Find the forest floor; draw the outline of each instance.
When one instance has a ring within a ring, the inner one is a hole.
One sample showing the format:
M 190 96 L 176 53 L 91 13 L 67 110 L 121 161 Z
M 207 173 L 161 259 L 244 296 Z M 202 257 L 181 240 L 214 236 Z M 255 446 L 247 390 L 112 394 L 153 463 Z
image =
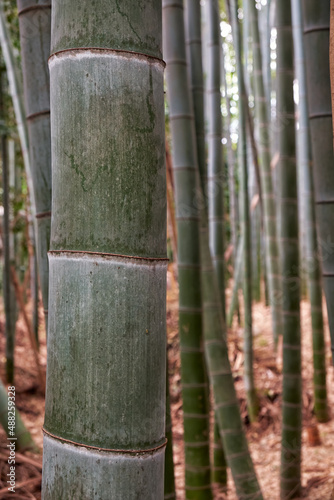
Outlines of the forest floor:
M 270 310 L 261 303 L 256 303 L 253 312 L 254 334 L 254 367 L 256 384 L 260 403 L 260 412 L 258 422 L 250 426 L 247 413 L 243 380 L 242 328 L 238 326 L 235 318 L 233 327 L 228 333 L 230 359 L 251 452 L 265 500 L 279 500 L 279 484 L 281 405 L 282 362 L 280 352 L 276 361 L 273 352 L 273 347 Z M 316 424 L 313 411 L 311 330 L 310 309 L 308 302 L 302 301 L 303 374 L 303 452 L 302 473 L 303 497 L 312 500 L 334 500 L 334 419 L 325 424 Z M 39 387 L 36 367 L 24 321 L 20 314 L 17 324 L 16 334 L 15 365 L 16 406 L 41 451 L 43 441 L 42 428 L 44 417 L 44 397 Z M 169 270 L 168 275 L 167 306 L 167 320 L 169 376 L 173 425 L 173 440 L 177 496 L 177 500 L 184 500 L 184 479 L 183 420 L 180 378 L 180 364 L 178 330 L 178 291 L 176 282 Z M 17 454 L 16 475 L 16 493 L 9 493 L 6 485 L 8 469 L 7 458 L 8 454 L 7 441 L 4 431 L 0 428 L 0 500 L 16 500 L 41 499 L 40 485 L 42 462 L 42 454 Z M 332 390 L 334 374 L 330 358 L 330 343 L 326 319 L 326 340 L 328 355 L 328 385 L 329 407 L 334 409 L 334 395 Z M 0 315 L 0 379 L 5 383 L 5 359 L 4 320 Z M 237 500 L 230 472 L 227 494 L 218 492 L 215 500 Z M 44 370 L 46 363 L 46 350 L 45 335 L 42 331 L 40 342 L 40 361 Z M 321 445 L 314 446 L 314 425 L 319 431 Z

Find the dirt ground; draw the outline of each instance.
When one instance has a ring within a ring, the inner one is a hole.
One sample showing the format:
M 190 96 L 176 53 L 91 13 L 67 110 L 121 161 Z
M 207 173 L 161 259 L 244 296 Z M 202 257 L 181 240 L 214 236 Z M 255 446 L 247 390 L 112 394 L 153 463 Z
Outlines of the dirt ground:
M 280 407 L 281 403 L 281 357 L 279 353 L 277 363 L 273 354 L 270 310 L 261 303 L 254 305 L 253 319 L 254 325 L 254 366 L 256 382 L 261 408 L 258 423 L 250 425 L 248 420 L 243 382 L 242 328 L 238 327 L 236 320 L 229 334 L 229 353 L 242 413 L 253 459 L 264 496 L 268 500 L 279 500 L 280 429 L 281 423 Z M 334 500 L 334 419 L 325 424 L 317 424 L 321 441 L 321 446 L 313 446 L 310 428 L 316 424 L 313 414 L 311 329 L 309 303 L 302 301 L 303 360 L 303 397 L 304 409 L 303 454 L 302 473 L 303 497 L 312 500 Z M 20 315 L 17 325 L 15 357 L 16 373 L 15 377 L 16 395 L 16 406 L 38 446 L 42 449 L 42 428 L 44 416 L 44 397 L 38 387 L 38 379 L 34 359 L 24 321 Z M 173 274 L 169 270 L 168 277 L 167 304 L 167 319 L 169 375 L 172 409 L 175 470 L 177 493 L 177 500 L 184 500 L 184 459 L 182 437 L 182 404 L 180 382 L 180 367 L 178 329 L 178 289 Z M 41 496 L 40 489 L 42 454 L 17 454 L 16 476 L 17 486 L 16 493 L 8 493 L 6 482 L 8 472 L 6 438 L 4 431 L 0 428 L 0 499 L 34 499 L 39 500 Z M 326 319 L 326 340 L 328 351 L 328 387 L 329 407 L 334 409 L 334 397 L 332 389 L 334 373 L 331 366 L 329 333 Z M 0 315 L 0 373 L 2 381 L 5 382 L 4 331 L 4 319 Z M 215 500 L 237 500 L 230 472 L 227 495 L 218 492 Z M 43 368 L 46 364 L 46 352 L 45 335 L 42 330 L 40 344 L 40 361 Z

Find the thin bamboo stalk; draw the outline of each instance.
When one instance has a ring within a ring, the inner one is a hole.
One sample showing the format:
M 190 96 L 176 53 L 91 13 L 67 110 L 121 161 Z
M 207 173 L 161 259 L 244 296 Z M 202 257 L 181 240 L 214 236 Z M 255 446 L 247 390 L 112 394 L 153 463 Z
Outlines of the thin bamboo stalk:
M 46 406 L 44 432 L 42 494 L 44 500 L 85 498 L 162 500 L 164 496 L 166 333 L 166 182 L 165 155 L 161 4 L 160 0 L 90 2 L 53 0 L 52 5 L 52 26 L 51 55 L 49 59 L 52 139 L 52 216 L 50 253 L 50 287 Z
M 31 211 L 33 216 L 34 216 L 36 212 L 31 169 L 29 155 L 28 136 L 21 88 L 17 65 L 13 52 L 12 44 L 6 23 L 5 14 L 3 8 L 3 4 L 1 1 L 0 6 L 0 43 L 6 67 L 10 93 L 12 98 L 18 132 L 20 140 L 21 147 L 27 179 Z
M 276 206 L 275 197 L 272 180 L 272 174 L 270 166 L 271 155 L 270 150 L 270 123 L 268 117 L 268 109 L 262 67 L 262 58 L 258 19 L 258 11 L 255 5 L 255 0 L 247 0 L 249 5 L 249 10 L 252 28 L 253 48 L 254 74 L 255 105 L 258 152 L 260 177 L 261 177 L 264 236 L 268 288 L 269 296 L 269 303 L 271 307 L 274 340 L 276 347 L 279 336 L 282 332 L 282 306 L 280 298 L 282 294 L 282 288 L 279 258 L 279 251 L 277 238 L 276 215 Z
M 7 382 L 12 384 L 14 380 L 14 358 L 15 336 L 15 298 L 13 302 L 10 268 L 11 263 L 10 246 L 10 206 L 9 183 L 8 150 L 8 143 L 5 124 L 4 89 L 4 74 L 1 70 L 0 77 L 0 118 L 3 122 L 3 127 L 1 133 L 2 186 L 3 194 L 3 210 L 4 208 L 3 221 L 2 236 L 4 256 L 4 266 L 3 283 L 4 297 L 5 319 L 5 329 L 6 345 L 5 349 L 6 359 L 6 374 Z
M 220 14 L 218 0 L 207 0 L 207 43 L 208 67 L 206 91 L 206 98 L 208 125 L 207 141 L 208 147 L 208 214 L 210 245 L 210 249 L 217 277 L 223 316 L 225 320 L 225 269 L 224 252 L 225 248 L 224 235 L 224 167 L 222 142 L 222 125 L 221 102 L 221 67 L 220 69 L 221 57 Z
M 178 239 L 179 307 L 179 322 L 181 361 L 181 380 L 184 418 L 185 466 L 185 487 L 187 499 L 211 499 L 209 432 L 209 404 L 205 360 L 203 351 L 202 322 L 202 305 L 200 273 L 200 225 L 196 178 L 195 174 L 197 166 L 194 119 L 191 96 L 188 86 L 183 6 L 182 0 L 163 0 L 164 41 L 164 57 L 167 64 L 166 75 L 173 149 L 173 169 L 175 185 L 175 196 Z M 184 81 L 182 87 L 177 83 Z
M 326 378 L 326 355 L 322 306 L 321 266 L 319 259 L 315 218 L 314 189 L 312 169 L 312 156 L 309 125 L 307 95 L 305 60 L 305 54 L 302 24 L 302 9 L 301 0 L 292 2 L 292 13 L 295 59 L 295 67 L 299 90 L 299 104 L 298 108 L 299 126 L 297 134 L 298 140 L 298 149 L 299 195 L 303 202 L 305 221 L 306 265 L 307 281 L 311 306 L 312 330 L 313 356 L 314 411 L 319 422 L 326 422 L 328 418 Z
M 244 251 L 243 255 L 244 267 L 244 279 L 243 283 L 244 305 L 244 347 L 245 359 L 244 376 L 248 410 L 249 415 L 251 422 L 256 419 L 258 411 L 258 405 L 254 380 L 253 367 L 253 350 L 252 327 L 252 307 L 251 284 L 251 266 L 250 233 L 249 202 L 248 193 L 248 178 L 246 148 L 246 118 L 247 114 L 246 107 L 248 103 L 246 96 L 242 62 L 241 41 L 237 11 L 238 6 L 236 0 L 231 0 L 231 16 L 233 40 L 236 56 L 239 96 L 239 134 L 238 143 L 240 178 L 241 207 L 240 211 L 242 215 L 241 220 L 242 234 L 244 234 Z
M 11 279 L 13 283 L 16 295 L 16 299 L 23 317 L 27 329 L 30 342 L 34 357 L 42 392 L 45 393 L 45 375 L 42 369 L 40 364 L 38 351 L 38 347 L 34 333 L 32 329 L 30 320 L 29 319 L 23 297 L 22 289 L 21 289 L 16 273 L 15 266 L 10 266 Z
M 190 85 L 192 96 L 194 111 L 196 139 L 197 159 L 200 172 L 201 186 L 204 193 L 207 193 L 207 173 L 206 156 L 205 133 L 204 102 L 204 80 L 203 75 L 202 52 L 201 14 L 201 4 L 200 0 L 185 0 L 185 23 L 186 43 Z
M 209 110 L 207 142 L 208 152 L 208 168 L 206 164 L 205 129 L 204 120 L 204 87 L 202 62 L 201 7 L 199 0 L 188 0 L 185 4 L 186 45 L 188 49 L 188 65 L 190 76 L 190 84 L 193 101 L 196 136 L 197 158 L 200 175 L 202 193 L 207 196 L 209 209 L 208 213 L 211 232 L 211 250 L 215 263 L 224 317 L 225 317 L 225 272 L 224 249 L 224 185 L 223 180 L 224 174 L 222 142 L 222 128 L 220 84 L 220 19 L 219 6 L 217 0 L 208 0 L 207 7 L 206 53 L 208 57 L 208 64 L 206 94 L 206 105 Z M 224 488 L 226 484 L 226 463 L 219 434 L 214 433 L 214 446 L 219 447 L 220 453 L 213 451 L 213 460 L 211 466 L 211 472 L 212 481 L 219 484 Z M 219 472 L 225 469 L 225 475 Z
M 334 209 L 333 193 L 334 189 L 333 158 L 333 133 L 332 122 L 331 89 L 330 80 L 334 78 L 330 74 L 333 66 L 333 43 L 330 39 L 330 25 L 331 5 L 330 0 L 324 0 L 320 3 L 315 0 L 303 0 L 303 22 L 306 59 L 307 93 L 313 161 L 313 171 L 316 211 L 316 221 L 322 270 L 323 286 L 326 299 L 331 340 L 332 358 L 333 362 L 334 342 L 334 306 L 333 302 L 334 280 L 334 227 L 333 223 Z M 329 50 L 331 45 L 331 57 Z M 331 59 L 331 71 L 329 63 Z
M 299 256 L 298 225 L 297 182 L 295 151 L 295 131 L 293 85 L 294 74 L 293 59 L 293 44 L 291 18 L 291 0 L 281 0 L 276 7 L 277 45 L 277 113 L 283 126 L 280 127 L 278 136 L 280 157 L 278 166 L 280 177 L 281 199 L 281 249 L 282 253 L 283 329 L 283 383 L 282 406 L 282 430 L 280 486 L 280 493 L 281 499 L 299 497 L 301 488 L 301 435 L 302 403 L 301 358 L 300 304 Z
M 50 245 L 51 206 L 51 142 L 50 119 L 50 92 L 49 73 L 47 63 L 50 52 L 51 22 L 51 4 L 50 0 L 21 0 L 17 0 L 20 31 L 20 38 L 26 117 L 29 136 L 29 154 L 33 189 L 36 209 L 36 242 L 38 266 L 47 332 L 48 303 L 49 269 L 47 253 Z M 35 266 L 31 265 L 32 277 Z
M 230 100 L 229 96 L 226 76 L 224 48 L 221 52 L 222 61 L 221 65 L 222 75 L 222 80 L 225 96 L 227 114 L 226 119 L 223 123 L 225 126 L 226 143 L 228 171 L 229 204 L 230 232 L 231 230 L 231 242 L 233 246 L 233 265 L 235 266 L 236 255 L 237 253 L 238 229 L 238 203 L 235 184 L 236 170 L 236 158 L 232 147 L 231 134 L 231 121 Z
M 234 313 L 237 309 L 238 305 L 238 292 L 241 284 L 242 276 L 243 265 L 244 241 L 244 237 L 245 236 L 241 235 L 238 245 L 235 263 L 234 270 L 234 277 L 232 293 L 230 304 L 227 316 L 227 324 L 228 328 L 231 328 L 233 320 Z

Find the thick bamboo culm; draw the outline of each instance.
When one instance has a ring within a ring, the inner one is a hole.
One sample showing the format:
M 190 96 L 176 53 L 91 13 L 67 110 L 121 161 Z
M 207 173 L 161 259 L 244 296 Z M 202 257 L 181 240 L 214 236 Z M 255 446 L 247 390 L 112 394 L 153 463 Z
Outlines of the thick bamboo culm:
M 44 500 L 69 499 L 92 500 L 128 499 L 163 500 L 164 494 L 166 339 L 166 190 L 162 40 L 162 14 L 160 0 L 100 2 L 54 0 L 52 4 L 52 36 L 49 62 L 50 76 L 52 146 L 52 221 L 51 225 L 48 354 L 43 456 L 42 496 Z

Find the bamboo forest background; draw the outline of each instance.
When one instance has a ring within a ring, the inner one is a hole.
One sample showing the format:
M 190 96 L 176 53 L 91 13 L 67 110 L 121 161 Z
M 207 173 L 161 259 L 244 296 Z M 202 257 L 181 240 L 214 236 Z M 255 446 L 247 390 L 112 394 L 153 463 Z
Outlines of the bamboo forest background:
M 330 15 L 333 11 L 330 0 L 151 0 L 138 9 L 152 35 L 146 35 L 145 58 L 131 61 L 130 55 L 142 52 L 140 36 L 123 38 L 122 23 L 145 31 L 127 0 L 124 13 L 117 0 L 90 6 L 85 15 L 100 20 L 92 37 L 82 17 L 72 17 L 71 5 L 59 0 L 47 1 L 0 0 L 1 267 L 0 365 L 0 498 L 11 498 L 6 487 L 6 437 L 10 431 L 7 419 L 7 386 L 17 386 L 16 418 L 18 498 L 75 499 L 105 498 L 118 494 L 120 499 L 180 500 L 334 498 L 334 437 L 332 379 L 332 356 L 334 341 L 334 212 L 334 169 L 330 66 Z M 119 214 L 108 194 L 95 202 L 103 187 L 97 174 L 91 193 L 73 155 L 58 153 L 70 143 L 79 157 L 87 146 L 89 161 L 116 161 L 115 151 L 134 148 L 137 162 L 145 163 L 146 179 L 137 168 L 125 175 L 134 158 L 120 153 L 121 190 L 113 189 L 120 206 L 129 193 L 139 204 L 141 188 L 151 196 L 146 216 L 136 213 L 144 228 Z M 128 377 L 129 362 L 138 373 L 138 393 L 117 392 L 95 396 L 103 416 L 96 431 L 87 403 L 93 396 L 84 374 L 104 380 L 109 353 L 105 347 L 117 341 L 124 325 L 136 332 L 147 321 L 145 310 L 159 334 L 150 341 L 151 326 L 136 346 L 146 359 L 131 358 L 120 348 L 117 372 L 109 387 Z M 116 482 L 108 486 L 108 469 L 96 467 L 80 492 L 82 477 L 72 478 L 67 469 L 72 460 L 85 470 L 85 456 L 55 444 L 55 435 L 63 443 L 84 443 L 91 464 L 97 451 L 133 453 L 129 481 L 119 472 L 117 459 L 107 458 Z M 87 323 L 74 324 L 75 302 L 90 304 L 92 332 L 100 324 L 96 353 L 89 342 L 81 345 L 74 364 L 64 346 L 76 330 L 84 337 Z M 78 94 L 88 92 L 83 82 L 79 93 L 70 90 L 92 66 L 100 82 L 99 93 L 114 106 L 102 113 L 101 103 L 74 118 L 81 105 Z M 112 281 L 133 280 L 136 289 L 117 288 L 117 303 L 129 302 L 131 311 L 144 310 L 133 322 L 119 323 L 104 293 Z M 103 80 L 105 68 L 117 63 L 98 55 L 98 50 L 115 48 L 128 54 L 116 71 L 130 84 L 115 89 Z M 95 273 L 89 255 L 107 252 L 94 286 L 101 289 L 100 297 L 93 300 L 74 253 L 85 253 L 85 272 Z M 66 428 L 67 408 L 58 365 L 61 356 L 78 412 Z M 95 61 L 63 63 L 53 55 L 73 48 L 91 47 Z M 103 8 L 120 16 L 113 29 L 115 47 L 109 47 L 109 25 L 103 25 Z M 143 481 L 133 472 L 142 462 L 132 451 L 139 449 L 153 460 L 150 467 L 146 461 Z M 167 318 L 165 314 L 165 197 L 167 205 Z M 109 141 L 108 131 L 117 135 L 114 114 L 119 114 L 120 145 Z M 79 175 L 84 195 L 79 199 L 71 170 Z M 97 236 L 94 244 L 84 236 L 86 223 Z M 136 75 L 148 83 L 148 95 L 136 84 Z M 161 6 L 164 84 L 162 80 L 160 20 Z M 165 334 L 161 324 L 167 324 L 167 353 L 164 348 Z M 167 441 L 163 468 L 164 424 Z M 148 408 L 153 408 L 154 420 L 147 420 Z M 151 24 L 143 15 L 145 8 L 152 16 Z M 73 9 L 80 9 L 80 0 L 73 0 Z M 55 462 L 63 477 L 54 475 Z M 60 299 L 70 293 L 73 303 Z M 85 40 L 75 38 L 82 28 Z M 48 62 L 51 70 L 51 108 Z M 165 138 L 163 134 L 163 106 L 165 111 Z M 112 220 L 105 224 L 104 211 Z M 46 377 L 47 337 L 49 349 Z M 42 461 L 44 411 L 44 457 Z M 148 112 L 150 125 L 144 124 Z

